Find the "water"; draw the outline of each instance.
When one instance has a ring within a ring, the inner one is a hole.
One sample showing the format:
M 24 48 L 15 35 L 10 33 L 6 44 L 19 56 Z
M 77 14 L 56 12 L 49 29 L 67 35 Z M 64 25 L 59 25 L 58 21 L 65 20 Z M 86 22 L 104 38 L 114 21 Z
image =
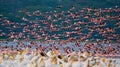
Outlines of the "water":
M 73 6 L 75 6 L 76 9 L 74 10 L 76 11 L 80 9 L 88 7 L 95 8 L 103 8 L 101 9 L 109 8 L 113 7 L 117 5 L 118 6 L 120 6 L 120 1 L 118 0 L 103 0 L 105 1 L 97 0 L 91 0 L 93 1 L 85 0 L 86 1 L 80 0 L 25 0 L 27 1 L 21 0 L 0 0 L 0 15 L 4 15 L 3 16 L 2 18 L 5 17 L 11 21 L 18 23 L 25 23 L 29 25 L 32 25 L 30 24 L 22 21 L 21 18 L 24 17 L 34 20 L 37 18 L 44 19 L 44 18 L 32 16 L 33 17 L 28 17 L 24 15 L 25 14 L 18 12 L 21 10 L 32 12 L 38 10 L 39 10 L 43 13 L 47 11 L 50 12 L 48 11 L 53 11 L 55 10 L 57 6 L 61 6 L 61 9 L 58 10 L 58 12 L 61 11 L 68 11 L 68 9 L 69 9 Z M 6 27 L 0 25 L 0 30 L 2 30 L 7 34 L 9 34 L 11 32 L 22 32 L 22 28 L 13 29 L 12 31 L 8 31 L 8 29 L 4 28 Z M 60 33 L 61 34 L 65 33 L 63 32 L 68 32 L 72 30 L 67 29 L 69 30 L 63 30 L 62 28 L 62 30 L 55 32 L 50 32 L 46 31 L 50 36 L 56 34 Z M 96 32 L 94 33 L 93 33 L 91 38 L 87 38 L 90 39 L 94 38 L 97 39 L 106 39 L 100 35 Z M 117 20 L 111 20 L 106 22 L 111 22 L 105 27 L 109 27 L 114 28 L 116 27 L 113 22 L 119 21 Z M 8 39 L 8 36 L 2 36 L 4 37 L 0 37 L 0 39 Z M 119 29 L 114 32 L 114 33 L 119 35 L 120 34 Z M 84 29 L 83 29 L 82 33 L 86 33 L 85 34 L 89 32 L 90 31 L 88 31 Z M 68 40 L 67 39 L 67 38 L 63 36 L 61 36 L 60 39 Z M 79 37 L 79 35 L 77 35 L 74 34 L 70 36 L 73 37 L 77 37 L 75 36 Z M 88 21 L 88 20 L 81 18 L 79 19 L 81 20 Z M 119 15 L 119 13 L 113 14 L 114 13 L 110 13 L 114 15 Z M 72 20 L 71 24 L 76 21 Z M 44 26 L 45 26 L 47 25 L 41 24 L 39 25 Z M 0 19 L 0 24 L 3 23 Z M 32 37 L 30 37 L 30 39 L 35 39 Z M 114 41 L 116 41 L 116 39 L 111 39 Z M 62 21 L 60 21 L 56 24 L 58 24 Z M 26 36 L 29 35 L 25 33 Z M 97 34 L 98 34 L 97 36 L 93 36 Z M 84 25 L 83 28 L 85 27 Z M 55 38 L 50 38 L 53 39 Z M 9 27 L 11 27 L 10 25 Z M 41 36 L 41 33 L 40 34 Z M 1 18 L 1 16 L 0 17 Z
M 43 28 L 45 33 L 46 33 L 50 36 L 57 34 L 61 38 L 58 38 L 62 40 L 66 40 L 69 38 L 65 37 L 67 35 L 61 36 L 61 34 L 63 34 L 66 32 L 73 32 L 71 29 L 75 28 L 75 26 L 70 27 L 72 28 L 66 29 L 60 29 L 60 31 L 56 31 L 56 32 L 49 31 L 48 23 L 48 25 L 36 22 L 32 23 L 23 21 L 21 18 L 23 18 L 23 17 L 28 19 L 35 20 L 39 19 L 43 20 L 47 20 L 48 19 L 41 17 L 43 16 L 27 16 L 23 13 L 25 12 L 21 13 L 20 11 L 24 11 L 27 12 L 32 13 L 35 11 L 39 10 L 44 16 L 45 12 L 51 12 L 46 16 L 51 15 L 55 12 L 57 8 L 55 7 L 62 7 L 56 11 L 59 12 L 63 11 L 67 12 L 73 5 L 75 8 L 74 12 L 72 13 L 77 12 L 82 9 L 85 8 L 89 8 L 87 7 L 94 8 L 99 9 L 99 8 L 103 9 L 108 8 L 112 8 L 116 6 L 120 7 L 120 0 L 0 0 L 0 35 L 3 31 L 6 35 L 7 36 L 0 36 L 0 40 L 4 39 L 8 39 L 9 41 L 8 34 L 12 32 L 16 32 L 15 36 L 16 35 L 18 35 L 18 33 L 22 32 L 26 36 L 30 35 L 28 33 L 24 33 L 23 30 L 24 25 L 28 25 L 30 26 L 34 24 L 38 24 L 41 27 L 46 27 L 44 28 Z M 31 61 L 30 58 L 31 55 L 23 55 L 24 59 L 25 58 L 23 62 L 22 63 L 18 62 L 20 57 L 16 57 L 16 60 L 10 60 L 6 58 L 0 65 L 0 67 L 15 67 L 19 65 L 21 67 L 27 67 L 25 64 L 25 63 L 29 65 L 30 64 L 29 61 Z M 59 46 L 58 43 L 52 43 L 51 45 L 53 45 L 59 48 L 60 50 L 60 52 L 64 52 L 64 48 L 68 46 L 69 47 L 71 52 L 73 50 L 77 52 L 80 50 L 78 49 L 82 50 L 84 48 L 85 44 L 85 42 L 80 42 L 80 48 L 79 47 L 75 47 L 74 42 L 69 42 L 66 44 L 61 44 L 64 46 Z M 31 45 L 29 41 L 22 42 L 22 46 L 18 47 L 15 46 L 17 46 L 19 42 L 14 42 L 12 41 L 10 42 L 0 43 L 0 46 L 5 47 L 6 45 L 10 47 L 7 48 L 13 49 L 11 47 L 12 45 L 14 49 L 25 49 L 24 45 Z M 118 36 L 120 36 L 120 30 L 118 27 L 117 30 L 116 28 L 117 26 L 114 24 L 120 21 L 119 20 L 115 20 L 111 19 L 107 21 L 104 22 L 108 22 L 105 27 L 106 28 L 108 28 L 116 29 L 114 34 L 118 34 Z M 89 32 L 90 32 L 89 30 L 85 29 L 86 27 L 85 25 L 81 25 L 82 29 L 81 29 L 82 34 L 73 34 L 69 36 L 75 38 L 80 38 Z M 95 31 L 89 39 L 88 37 L 88 40 L 95 39 L 100 39 L 102 40 L 107 38 L 103 37 Z M 114 60 L 111 62 L 117 66 L 114 67 L 119 67 L 120 65 L 120 59 L 116 57 L 114 58 L 110 57 L 112 58 L 107 58 L 105 59 L 110 59 Z M 39 42 L 40 41 L 36 42 L 38 46 L 41 45 L 44 47 L 49 47 L 45 49 L 45 52 L 49 52 L 50 49 L 50 43 L 46 44 L 42 44 L 43 43 Z M 55 23 L 53 24 L 60 25 L 60 23 L 63 23 L 63 25 L 56 27 L 57 28 L 61 28 L 61 26 L 69 26 L 69 24 L 65 24 L 61 21 L 64 21 L 65 20 L 64 16 L 67 16 L 65 15 L 67 14 L 63 15 L 63 16 L 62 20 Z M 4 26 L 6 23 L 1 20 L 1 19 L 5 19 L 3 18 L 7 19 L 6 18 L 14 23 L 14 24 Z M 107 12 L 102 15 L 102 16 L 109 15 L 114 16 L 118 16 L 119 14 L 119 12 L 115 12 L 107 13 Z M 90 21 L 82 17 L 81 18 L 80 16 L 79 21 L 89 22 L 87 21 Z M 73 25 L 76 20 L 69 18 L 71 20 L 70 24 Z M 103 49 L 109 45 L 111 45 L 109 44 L 100 44 L 105 46 Z M 41 35 L 43 34 L 37 30 L 34 31 Z M 31 36 L 28 37 L 32 40 L 36 39 Z M 111 40 L 116 42 L 116 40 L 118 39 L 114 38 Z M 18 28 L 13 28 L 15 24 L 16 26 L 17 24 Z M 35 49 L 36 47 L 37 46 L 32 46 L 32 49 Z M 95 26 L 95 24 L 88 24 L 91 26 Z M 34 30 L 31 26 L 30 30 L 32 31 Z M 53 37 L 52 37 L 49 39 L 58 39 Z M 119 49 L 119 48 L 115 46 L 114 48 Z M 96 48 L 101 46 L 99 46 L 97 44 Z M 2 50 L 6 49 L 4 48 L 0 48 Z M 37 56 L 32 56 L 32 58 L 36 57 Z M 91 16 L 95 18 L 97 16 Z M 54 16 L 52 19 L 56 19 Z M 37 29 L 41 29 L 42 28 L 37 28 Z M 45 38 L 43 35 L 43 39 Z M 114 45 L 111 44 L 113 47 Z M 94 50 L 91 51 L 94 52 Z M 83 15 L 85 14 L 84 12 Z M 23 25 L 18 25 L 21 24 Z M 49 20 L 48 22 L 50 22 Z M 110 34 L 109 32 L 108 34 Z M 94 14 L 94 11 L 93 12 Z M 1 31 L 2 29 L 2 32 Z M 22 41 L 22 38 L 21 39 Z M 120 52 L 119 53 L 120 55 Z

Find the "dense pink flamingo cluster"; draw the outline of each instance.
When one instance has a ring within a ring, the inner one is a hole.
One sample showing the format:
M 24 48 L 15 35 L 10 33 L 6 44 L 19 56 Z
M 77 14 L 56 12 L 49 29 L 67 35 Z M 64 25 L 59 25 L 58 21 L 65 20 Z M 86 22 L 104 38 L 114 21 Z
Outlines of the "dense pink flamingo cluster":
M 18 22 L 10 19 L 6 17 L 1 14 L 0 17 L 0 37 L 2 38 L 20 40 L 18 39 L 23 39 L 27 40 L 31 39 L 44 40 L 72 40 L 89 41 L 101 41 L 109 43 L 114 42 L 120 42 L 120 32 L 119 34 L 120 28 L 120 21 L 119 23 L 120 17 L 120 10 L 119 6 L 115 6 L 110 8 L 87 8 L 77 9 L 73 6 L 68 10 L 63 11 L 63 10 L 60 9 L 63 8 L 58 6 L 55 10 L 49 10 L 45 12 L 43 12 L 39 10 L 33 11 L 21 10 L 17 11 L 19 12 L 21 16 L 17 15 L 16 14 L 16 19 L 17 19 L 21 20 Z

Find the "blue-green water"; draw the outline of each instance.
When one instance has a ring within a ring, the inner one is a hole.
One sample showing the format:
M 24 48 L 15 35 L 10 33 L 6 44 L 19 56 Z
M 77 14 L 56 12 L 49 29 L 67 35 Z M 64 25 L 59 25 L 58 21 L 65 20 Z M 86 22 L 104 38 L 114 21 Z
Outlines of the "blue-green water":
M 27 23 L 21 20 L 22 17 L 25 17 L 33 20 L 37 18 L 43 19 L 45 18 L 33 16 L 32 17 L 28 17 L 22 13 L 18 12 L 21 10 L 32 12 L 38 10 L 42 12 L 42 13 L 56 10 L 57 5 L 58 6 L 62 6 L 60 7 L 62 8 L 57 11 L 67 11 L 73 6 L 75 6 L 75 10 L 76 12 L 81 9 L 89 7 L 92 8 L 100 8 L 104 9 L 107 8 L 111 8 L 115 6 L 120 6 L 120 0 L 103 0 L 105 1 L 97 0 L 0 0 L 0 15 L 4 15 L 2 16 L 0 16 L 0 18 L 5 18 L 5 17 L 11 21 L 13 22 L 20 23 L 24 23 L 30 25 L 32 24 L 28 23 Z M 14 29 L 10 31 L 7 30 L 5 26 L 1 26 L 0 24 L 0 29 L 7 34 L 8 34 L 12 31 L 14 32 L 18 32 L 18 33 L 22 31 L 23 31 L 22 27 L 18 28 L 19 29 Z M 67 29 L 65 30 L 61 29 L 61 30 L 56 32 L 52 32 L 44 31 L 47 32 L 51 36 L 55 34 L 63 34 L 65 32 L 69 32 L 73 31 L 71 29 Z M 109 20 L 105 22 L 109 22 L 106 26 L 106 27 L 110 27 L 114 29 L 117 26 L 113 23 L 120 21 L 118 20 Z M 91 34 L 94 35 L 93 36 L 89 38 L 87 39 L 106 39 L 97 33 L 99 32 L 95 32 Z M 119 35 L 120 37 L 119 33 L 120 35 L 120 29 L 117 29 L 114 33 Z M 111 15 L 111 14 L 116 16 L 120 15 L 120 13 L 114 13 L 114 12 L 107 15 Z M 74 36 L 80 37 L 83 35 L 78 35 L 74 34 L 72 35 L 70 36 L 72 37 L 76 37 Z M 82 29 L 82 33 L 87 33 L 90 31 Z M 4 37 L 0 37 L 0 39 L 6 39 L 9 37 L 7 36 L 2 36 Z M 85 18 L 80 18 L 80 20 L 83 20 L 87 22 L 89 20 L 83 19 Z M 67 39 L 67 38 L 63 36 L 62 38 L 62 35 L 60 39 Z M 45 26 L 47 25 L 41 24 L 38 25 Z M 76 21 L 72 20 L 71 24 Z M 0 21 L 1 24 L 4 24 L 4 22 Z M 62 21 L 57 22 L 59 23 L 55 23 L 57 24 L 60 25 L 58 24 Z M 114 39 L 111 40 L 116 41 L 115 37 Z M 28 36 L 26 35 L 29 35 L 25 33 L 24 35 Z M 96 33 L 97 35 L 98 36 L 94 36 Z M 84 27 L 86 26 L 82 25 L 84 29 Z M 41 33 L 38 34 L 41 35 Z M 33 38 L 31 37 L 30 37 L 31 39 Z M 12 26 L 7 26 L 10 27 Z M 50 38 L 53 39 L 55 38 Z M 32 28 L 31 29 L 32 31 Z
M 0 14 L 2 14 L 7 17 L 11 19 L 9 20 L 16 21 L 14 20 L 18 21 L 20 20 L 15 18 L 16 14 L 20 14 L 18 12 L 18 10 L 22 9 L 25 10 L 34 11 L 39 9 L 41 11 L 45 11 L 54 10 L 55 8 L 55 7 L 59 6 L 63 6 L 61 10 L 66 10 L 70 8 L 70 7 L 74 5 L 77 9 L 79 9 L 87 7 L 103 8 L 107 8 L 112 7 L 118 5 L 116 6 L 120 6 L 120 0 L 103 0 L 105 1 L 97 0 L 24 0 L 26 1 L 22 0 L 0 0 Z

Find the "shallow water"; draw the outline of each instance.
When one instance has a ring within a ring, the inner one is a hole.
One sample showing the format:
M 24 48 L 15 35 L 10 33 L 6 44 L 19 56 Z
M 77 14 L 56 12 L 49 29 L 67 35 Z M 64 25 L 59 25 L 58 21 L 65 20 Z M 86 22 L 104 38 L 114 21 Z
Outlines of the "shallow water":
M 58 13 L 60 11 L 68 11 L 71 7 L 72 6 L 74 5 L 76 9 L 75 10 L 76 12 L 81 9 L 89 7 L 94 8 L 94 7 L 99 9 L 100 8 L 104 9 L 107 8 L 111 8 L 117 5 L 118 6 L 120 6 L 119 2 L 120 4 L 120 1 L 118 0 L 109 0 L 99 1 L 101 0 L 91 1 L 87 0 L 85 1 L 81 0 L 77 1 L 79 0 L 72 1 L 74 0 L 39 0 L 41 1 L 35 0 L 36 1 L 30 0 L 25 1 L 19 0 L 21 1 L 16 0 L 12 1 L 6 0 L 0 0 L 0 15 L 4 15 L 3 16 L 3 17 L 9 19 L 11 21 L 18 23 L 24 23 L 24 21 L 21 20 L 22 17 L 25 17 L 29 19 L 34 20 L 37 18 L 41 19 L 44 17 L 40 18 L 42 17 L 31 16 L 33 17 L 28 17 L 22 13 L 19 13 L 20 10 L 31 12 L 31 13 L 37 10 L 41 10 L 39 11 L 42 12 L 42 13 L 56 10 L 57 5 L 58 6 L 62 6 L 62 7 L 59 11 L 58 9 Z M 3 32 L 6 32 L 4 33 L 9 34 L 11 32 L 18 32 L 18 33 L 23 31 L 22 28 L 14 29 L 10 31 L 7 31 L 9 30 L 4 27 L 8 27 L 6 26 L 4 26 L 0 25 L 0 30 L 3 30 Z M 106 21 L 110 23 L 105 27 L 110 27 L 115 28 L 115 27 L 114 23 L 119 20 L 110 20 L 110 22 L 108 21 Z M 63 34 L 65 32 L 70 31 L 72 30 L 66 30 L 68 31 L 62 30 L 61 31 L 57 31 L 57 33 L 56 32 L 48 32 L 47 34 L 51 35 L 50 36 L 54 34 L 56 34 L 58 33 Z M 96 33 L 93 33 L 91 38 L 88 38 L 88 40 L 93 38 L 94 40 L 94 38 L 97 39 L 104 39 L 104 37 L 101 37 L 101 35 L 94 36 L 94 34 L 99 34 L 95 32 Z M 0 35 L 0 39 L 8 39 L 8 36 L 3 36 L 1 37 Z M 118 13 L 114 13 L 116 12 L 113 13 L 109 13 L 109 15 L 118 15 Z M 68 38 L 61 36 L 60 39 L 62 39 L 66 40 Z M 117 30 L 113 33 L 117 33 L 119 36 L 120 32 L 119 34 L 119 29 Z M 83 31 L 81 32 L 83 33 L 87 33 L 87 30 Z M 86 21 L 86 19 L 82 18 L 79 19 L 82 20 Z M 75 33 L 74 35 L 71 35 L 71 37 L 76 37 Z M 28 21 L 27 23 L 25 22 L 27 25 L 32 25 L 30 24 L 29 23 Z M 30 39 L 35 39 L 32 37 L 30 37 Z M 1 21 L 0 19 L 0 23 L 4 23 Z M 113 41 L 116 41 L 116 39 L 113 39 Z M 44 26 L 42 25 L 40 24 L 40 26 Z M 25 32 L 25 36 L 27 35 Z M 74 22 L 73 20 L 71 23 Z M 11 26 L 8 26 L 9 27 L 11 28 Z M 79 37 L 79 35 L 76 36 Z M 53 38 L 52 38 L 50 39 L 55 39 Z M 1 16 L 0 17 L 1 19 Z
M 23 32 L 23 31 L 22 27 L 16 29 L 12 28 L 14 29 L 8 31 L 8 29 L 11 28 L 11 24 L 10 26 L 4 25 L 6 26 L 2 26 L 1 24 L 4 24 L 1 19 L 6 18 L 13 22 L 15 22 L 15 24 L 24 23 L 28 25 L 32 25 L 28 22 L 25 22 L 20 18 L 25 17 L 32 20 L 36 20 L 36 18 L 47 20 L 45 18 L 41 17 L 37 17 L 35 16 L 29 17 L 24 14 L 19 12 L 21 10 L 28 12 L 27 11 L 31 13 L 37 10 L 41 10 L 39 11 L 44 14 L 44 12 L 50 12 L 50 11 L 54 13 L 54 12 L 56 9 L 56 7 L 61 6 L 61 9 L 58 10 L 58 14 L 61 11 L 66 11 L 66 12 L 73 6 L 75 6 L 75 10 L 74 11 L 76 12 L 84 8 L 88 8 L 88 7 L 92 8 L 103 9 L 108 8 L 112 8 L 116 6 L 120 7 L 120 1 L 118 0 L 103 0 L 105 1 L 98 0 L 94 1 L 84 0 L 86 1 L 80 0 L 24 0 L 26 1 L 20 0 L 0 0 L 0 35 L 2 33 L 1 30 L 7 34 L 9 34 L 11 32 L 15 32 L 20 33 L 18 32 Z M 19 63 L 19 60 L 9 60 L 7 59 L 3 61 L 0 65 L 0 67 L 15 67 L 19 65 L 19 67 L 27 67 L 27 64 L 31 64 L 29 63 L 30 59 L 29 60 L 30 56 L 25 56 L 25 61 L 24 59 L 23 63 Z M 54 43 L 50 44 L 53 45 L 57 47 L 59 47 L 61 52 L 65 52 L 64 51 L 63 47 L 64 48 L 68 46 L 69 46 L 72 53 L 72 49 L 73 50 L 77 52 L 80 50 L 78 49 L 83 49 L 85 45 L 85 43 L 83 42 L 80 43 L 80 48 L 74 46 L 75 43 L 74 42 L 70 42 L 66 44 L 63 44 L 63 46 L 60 46 L 56 43 L 52 44 Z M 108 22 L 105 27 L 110 27 L 117 30 L 113 33 L 115 34 L 118 34 L 119 37 L 120 33 L 120 28 L 116 29 L 117 25 L 116 27 L 115 23 L 120 20 L 111 20 L 107 21 L 104 22 Z M 112 59 L 113 61 L 112 63 L 116 65 L 115 67 L 120 67 L 120 58 L 118 57 L 110 58 L 110 57 L 106 59 Z M 7 45 L 8 46 L 12 46 L 13 44 L 13 48 L 16 48 L 16 44 L 17 46 L 19 42 L 11 42 L 13 41 L 5 43 L 0 43 L 0 46 L 4 46 L 3 47 Z M 65 30 L 61 29 L 60 31 L 54 32 L 47 32 L 50 36 L 54 34 L 64 34 L 62 33 L 67 32 L 72 31 L 69 29 Z M 91 38 L 88 38 L 88 40 L 93 38 L 94 39 L 104 39 L 104 37 L 103 37 L 96 32 L 92 34 Z M 45 47 L 49 47 L 45 49 L 45 52 L 48 52 L 50 50 L 49 44 L 43 44 L 40 42 L 35 42 L 39 45 L 41 45 Z M 112 13 L 108 13 L 108 15 L 116 16 L 120 14 L 118 12 L 114 13 L 116 12 Z M 83 35 L 76 35 L 74 34 L 70 36 L 74 38 L 80 37 Z M 4 39 L 8 39 L 8 36 L 0 36 L 0 40 Z M 83 25 L 82 33 L 84 33 L 84 34 L 88 32 L 88 30 L 85 30 Z M 22 42 L 22 44 L 27 45 L 31 45 L 30 42 Z M 67 38 L 62 36 L 60 36 L 61 38 L 59 39 L 63 40 L 67 40 Z M 85 22 L 89 21 L 83 18 L 78 19 L 80 20 L 84 20 Z M 104 45 L 106 47 L 109 45 L 113 45 L 111 44 L 101 44 Z M 45 27 L 45 25 L 40 23 L 39 25 Z M 24 47 L 20 47 L 17 49 L 25 49 Z M 36 47 L 37 46 L 32 46 L 32 49 L 35 49 Z M 116 41 L 116 39 L 114 38 L 111 40 Z M 26 33 L 23 35 L 27 36 L 28 34 Z M 71 25 L 74 21 L 70 19 L 72 21 L 71 23 Z M 61 21 L 56 22 L 59 24 Z M 107 15 L 107 13 L 106 13 L 102 15 Z M 114 48 L 118 49 L 120 48 L 116 47 Z M 97 34 L 97 36 L 93 36 L 96 34 Z M 33 39 L 31 36 L 30 39 Z M 93 25 L 95 24 L 91 24 L 91 26 Z M 4 48 L 0 48 L 1 50 Z M 64 16 L 63 19 L 64 21 Z M 65 25 L 64 23 L 63 26 Z M 46 32 L 45 29 L 44 31 Z M 98 47 L 100 46 L 95 46 Z M 8 28 L 6 28 L 7 26 Z M 11 49 L 10 47 L 9 49 Z M 35 23 L 36 25 L 36 22 Z M 120 55 L 120 52 L 119 53 Z

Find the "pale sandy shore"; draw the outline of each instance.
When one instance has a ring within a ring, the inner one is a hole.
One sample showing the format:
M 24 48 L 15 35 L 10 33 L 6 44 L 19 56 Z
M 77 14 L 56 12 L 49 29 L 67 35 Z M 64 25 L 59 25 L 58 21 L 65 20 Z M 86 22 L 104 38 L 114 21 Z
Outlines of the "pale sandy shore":
M 110 51 L 108 50 L 104 50 L 107 52 L 111 54 L 106 54 L 93 53 L 93 55 L 92 56 L 91 52 L 95 52 L 97 50 L 93 50 L 96 48 L 100 48 L 99 47 L 97 43 L 88 43 L 80 42 L 79 44 L 75 42 L 60 43 L 56 42 L 43 43 L 39 42 L 2 42 L 4 43 L 0 43 L 1 47 L 0 48 L 0 67 L 120 67 L 120 56 L 119 48 L 117 47 L 119 44 L 115 44 L 111 45 L 107 44 L 101 44 L 101 49 L 103 49 L 103 50 L 109 47 L 112 47 L 108 49 L 110 49 L 114 47 L 117 50 L 118 54 L 114 53 L 115 52 L 110 53 Z M 90 52 L 86 50 L 90 47 L 87 46 L 94 46 L 90 49 L 92 49 Z M 59 48 L 59 50 L 55 49 L 58 48 Z M 87 49 L 84 48 L 88 47 L 87 48 Z M 100 51 L 101 53 L 103 52 L 101 51 Z M 114 45 L 115 45 L 117 46 L 113 46 Z M 79 51 L 80 50 L 82 51 Z
M 21 52 L 17 52 L 19 53 L 15 55 L 1 55 L 0 58 L 0 67 L 120 67 L 120 58 L 114 58 L 116 57 L 112 58 L 98 57 L 99 56 L 95 57 L 89 57 L 89 54 L 86 52 L 80 54 L 76 54 L 75 52 L 68 54 L 64 55 L 59 53 L 55 51 L 50 51 L 46 53 L 42 52 L 38 53 L 40 54 L 36 54 L 36 52 L 35 52 L 31 54 L 27 54 L 26 51 L 19 51 Z

